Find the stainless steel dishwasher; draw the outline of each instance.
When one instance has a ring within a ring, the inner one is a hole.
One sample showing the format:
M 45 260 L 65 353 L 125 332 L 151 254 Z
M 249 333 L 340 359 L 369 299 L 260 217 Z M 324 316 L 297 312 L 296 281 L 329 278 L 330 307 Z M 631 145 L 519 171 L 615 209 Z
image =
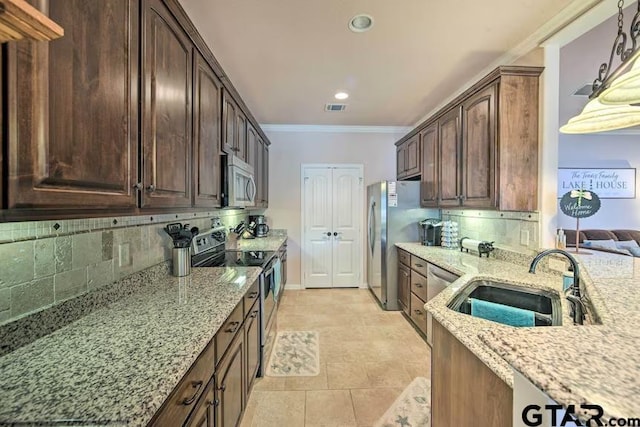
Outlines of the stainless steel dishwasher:
M 459 276 L 432 264 L 429 262 L 427 272 L 427 302 L 429 301 L 453 282 L 459 278 Z M 431 347 L 433 343 L 433 318 L 431 313 L 427 312 L 427 342 Z

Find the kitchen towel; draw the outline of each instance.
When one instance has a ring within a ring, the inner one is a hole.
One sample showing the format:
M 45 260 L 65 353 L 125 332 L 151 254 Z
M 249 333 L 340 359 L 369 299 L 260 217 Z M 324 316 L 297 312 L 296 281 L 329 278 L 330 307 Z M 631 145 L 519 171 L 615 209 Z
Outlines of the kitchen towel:
M 281 260 L 278 258 L 273 265 L 273 297 L 276 302 L 279 297 L 280 290 L 281 284 Z
M 512 326 L 519 327 L 531 327 L 535 325 L 535 315 L 533 311 L 518 308 L 473 298 L 470 298 L 471 308 L 471 315 L 477 317 Z

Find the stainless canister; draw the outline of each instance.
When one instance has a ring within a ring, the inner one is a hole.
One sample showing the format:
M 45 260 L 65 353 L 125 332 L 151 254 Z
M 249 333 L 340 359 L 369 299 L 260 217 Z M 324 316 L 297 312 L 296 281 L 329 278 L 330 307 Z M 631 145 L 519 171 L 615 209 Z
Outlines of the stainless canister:
M 172 272 L 173 276 L 181 277 L 189 275 L 191 271 L 191 264 L 190 247 L 180 248 L 174 247 L 172 252 L 173 260 L 173 267 Z

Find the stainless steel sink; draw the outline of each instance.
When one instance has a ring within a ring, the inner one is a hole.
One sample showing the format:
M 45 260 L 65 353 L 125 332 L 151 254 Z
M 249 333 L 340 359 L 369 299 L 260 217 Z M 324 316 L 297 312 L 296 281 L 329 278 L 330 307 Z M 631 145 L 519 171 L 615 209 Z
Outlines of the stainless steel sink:
M 559 295 L 551 292 L 504 283 L 487 280 L 476 280 L 469 283 L 447 307 L 453 310 L 465 314 L 471 314 L 471 306 L 469 298 L 481 300 L 532 311 L 535 317 L 535 326 L 557 326 L 562 324 L 561 317 L 561 304 Z

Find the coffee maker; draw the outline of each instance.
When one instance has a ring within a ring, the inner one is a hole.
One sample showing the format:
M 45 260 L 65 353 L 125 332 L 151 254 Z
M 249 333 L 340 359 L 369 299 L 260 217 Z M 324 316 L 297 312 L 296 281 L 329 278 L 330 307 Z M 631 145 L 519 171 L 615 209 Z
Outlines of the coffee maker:
M 429 218 L 419 222 L 421 233 L 420 232 L 422 245 L 429 246 L 441 246 L 442 220 L 433 218 Z
M 264 215 L 249 215 L 249 221 L 255 223 L 255 229 L 254 233 L 256 237 L 266 237 L 269 231 L 269 227 L 266 223 L 266 219 Z

